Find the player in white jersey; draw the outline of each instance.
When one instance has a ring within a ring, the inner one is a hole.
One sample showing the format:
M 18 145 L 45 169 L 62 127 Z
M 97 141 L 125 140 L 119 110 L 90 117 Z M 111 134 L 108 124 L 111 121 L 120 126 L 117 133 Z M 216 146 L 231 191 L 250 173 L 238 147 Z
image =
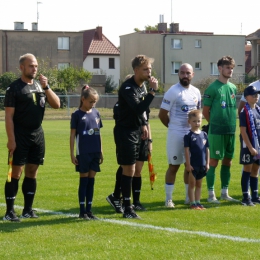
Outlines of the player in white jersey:
M 194 75 L 193 69 L 190 64 L 185 63 L 181 65 L 178 73 L 180 82 L 172 86 L 165 94 L 160 108 L 159 117 L 162 123 L 168 128 L 167 141 L 167 154 L 169 167 L 166 172 L 165 183 L 165 188 L 166 196 L 165 207 L 174 208 L 174 204 L 172 201 L 172 196 L 176 175 L 179 168 L 182 163 L 185 163 L 184 146 L 184 135 L 189 131 L 190 127 L 188 123 L 188 114 L 191 110 L 200 109 L 201 101 L 201 95 L 199 89 L 191 85 L 190 83 Z M 189 204 L 188 191 L 188 174 L 184 171 L 184 178 L 186 193 L 185 203 Z

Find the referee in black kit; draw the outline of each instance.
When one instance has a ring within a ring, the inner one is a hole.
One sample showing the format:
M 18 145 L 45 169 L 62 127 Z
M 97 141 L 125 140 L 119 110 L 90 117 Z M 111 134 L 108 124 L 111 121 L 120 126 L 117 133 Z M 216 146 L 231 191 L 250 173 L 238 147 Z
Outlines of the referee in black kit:
M 7 145 L 9 156 L 13 156 L 12 174 L 10 182 L 6 181 L 5 185 L 6 213 L 3 220 L 20 222 L 14 210 L 14 203 L 18 189 L 18 185 L 23 169 L 25 175 L 23 180 L 22 189 L 24 197 L 24 207 L 21 218 L 37 218 L 32 206 L 36 190 L 36 179 L 39 165 L 42 165 L 44 161 L 45 147 L 44 133 L 41 125 L 44 116 L 45 106 L 45 102 L 49 103 L 51 107 L 56 109 L 60 107 L 60 102 L 59 98 L 50 88 L 48 84 L 48 79 L 43 75 L 39 75 L 39 82 L 35 80 L 38 68 L 38 63 L 34 55 L 29 53 L 20 57 L 19 61 L 21 77 L 10 84 L 6 90 L 5 99 L 5 123 L 8 142 Z
M 123 218 L 140 218 L 133 209 L 131 205 L 131 197 L 132 181 L 135 171 L 135 164 L 139 154 L 141 139 L 147 139 L 148 135 L 147 122 L 143 114 L 149 107 L 154 97 L 155 92 L 158 88 L 158 80 L 151 76 L 152 64 L 154 60 L 144 55 L 137 55 L 132 61 L 132 66 L 134 73 L 132 77 L 124 82 L 121 86 L 118 93 L 119 112 L 114 131 L 114 135 L 116 146 L 117 162 L 123 169 L 123 174 L 121 180 L 121 185 L 124 209 Z M 144 81 L 148 81 L 150 89 L 144 100 L 140 101 L 140 89 Z

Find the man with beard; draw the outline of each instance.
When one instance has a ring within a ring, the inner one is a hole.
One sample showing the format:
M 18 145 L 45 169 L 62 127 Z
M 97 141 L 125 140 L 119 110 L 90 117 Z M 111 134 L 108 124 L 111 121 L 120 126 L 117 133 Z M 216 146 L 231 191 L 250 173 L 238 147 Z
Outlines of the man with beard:
M 20 57 L 19 61 L 21 74 L 20 78 L 16 80 L 7 87 L 4 104 L 5 108 L 5 123 L 8 142 L 7 145 L 9 157 L 13 157 L 11 181 L 6 181 L 5 185 L 6 213 L 3 220 L 19 222 L 20 220 L 16 215 L 14 209 L 14 203 L 16 195 L 18 191 L 18 185 L 23 169 L 25 176 L 23 180 L 22 189 L 24 197 L 24 207 L 21 218 L 37 218 L 32 206 L 36 190 L 36 178 L 39 165 L 43 165 L 45 149 L 44 133 L 41 125 L 43 119 L 45 108 L 45 102 L 47 101 L 51 107 L 56 109 L 60 107 L 60 102 L 59 98 L 50 88 L 48 84 L 48 80 L 42 73 L 39 77 L 39 82 L 35 80 L 38 68 L 38 64 L 34 55 L 28 53 Z
M 208 191 L 208 202 L 213 203 L 219 203 L 215 195 L 214 189 L 215 177 L 215 171 L 219 160 L 222 160 L 221 171 L 220 169 L 221 187 L 221 195 L 220 199 L 230 201 L 239 202 L 228 195 L 228 188 L 230 181 L 230 169 L 234 153 L 236 122 L 236 96 L 237 90 L 235 85 L 229 82 L 229 80 L 232 76 L 235 65 L 235 62 L 233 58 L 229 56 L 225 56 L 219 59 L 217 64 L 219 72 L 219 76 L 217 80 L 212 83 L 205 91 L 203 100 L 204 104 L 203 109 L 203 114 L 209 125 L 208 137 L 210 146 L 210 168 L 206 175 Z
M 184 135 L 188 133 L 190 128 L 188 121 L 188 114 L 191 110 L 200 109 L 201 101 L 201 95 L 199 89 L 191 85 L 191 81 L 194 76 L 193 67 L 189 64 L 185 63 L 181 65 L 178 73 L 180 82 L 170 87 L 170 89 L 165 93 L 159 113 L 159 117 L 164 126 L 168 127 L 167 144 L 167 149 L 168 167 L 165 178 L 165 191 L 166 195 L 165 206 L 169 208 L 174 208 L 175 206 L 172 200 L 172 195 L 177 172 L 181 164 L 185 163 L 184 142 Z M 188 174 L 184 169 L 184 179 L 186 194 L 185 204 L 189 204 L 188 191 Z

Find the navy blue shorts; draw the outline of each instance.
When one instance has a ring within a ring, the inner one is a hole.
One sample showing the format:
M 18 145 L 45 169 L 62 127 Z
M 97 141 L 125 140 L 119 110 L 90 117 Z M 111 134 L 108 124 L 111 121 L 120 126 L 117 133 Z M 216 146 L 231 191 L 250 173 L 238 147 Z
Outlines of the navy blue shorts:
M 206 167 L 204 166 L 200 166 L 202 167 L 193 167 L 194 169 L 192 172 L 193 175 L 196 180 L 199 180 L 206 176 Z
M 31 164 L 42 165 L 44 161 L 45 150 L 45 146 L 44 133 L 42 128 L 40 126 L 40 128 L 34 131 L 30 131 L 23 129 L 19 129 L 15 128 L 14 131 L 15 132 L 16 148 L 13 155 L 13 165 L 20 165 Z
M 242 137 L 240 135 L 240 164 L 246 165 L 256 163 L 254 164 L 260 165 L 260 160 L 258 159 L 254 159 L 254 156 L 252 156 L 249 150 L 246 145 L 243 141 Z
M 78 161 L 78 165 L 76 165 L 76 171 L 80 173 L 86 173 L 92 170 L 96 172 L 100 172 L 100 152 L 98 153 L 90 153 L 81 155 L 77 155 L 76 157 Z
M 116 146 L 116 151 L 117 161 L 119 165 L 132 165 L 136 163 L 136 161 L 139 157 L 140 148 L 141 140 L 141 130 L 139 129 L 134 129 L 134 130 L 118 126 L 114 126 L 114 138 Z

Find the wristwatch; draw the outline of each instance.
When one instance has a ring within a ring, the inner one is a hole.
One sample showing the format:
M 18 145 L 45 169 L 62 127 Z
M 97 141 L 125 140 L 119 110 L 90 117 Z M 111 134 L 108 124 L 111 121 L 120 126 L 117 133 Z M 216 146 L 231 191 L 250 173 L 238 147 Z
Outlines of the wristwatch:
M 153 93 L 157 92 L 152 88 L 149 89 L 150 92 L 155 92 Z
M 47 86 L 42 89 L 45 90 L 45 91 L 51 88 L 50 87 L 48 84 Z

